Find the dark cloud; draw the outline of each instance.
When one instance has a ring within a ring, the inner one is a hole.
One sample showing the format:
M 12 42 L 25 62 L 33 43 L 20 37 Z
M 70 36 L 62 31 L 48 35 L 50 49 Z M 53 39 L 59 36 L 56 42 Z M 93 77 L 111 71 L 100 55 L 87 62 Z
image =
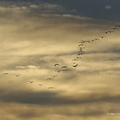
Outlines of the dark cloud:
M 107 112 L 114 112 L 119 111 L 118 107 L 120 102 L 119 87 L 119 73 L 120 69 L 119 64 L 120 57 L 119 56 L 120 49 L 119 48 L 119 30 L 117 30 L 113 33 L 109 34 L 105 34 L 105 31 L 113 29 L 115 23 L 109 20 L 119 20 L 118 11 L 119 9 L 117 4 L 118 0 L 115 1 L 111 0 L 68 0 L 22 0 L 6 0 L 4 1 L 0 1 L 0 21 L 1 27 L 0 31 L 1 33 L 0 37 L 1 41 L 0 48 L 1 55 L 0 56 L 0 84 L 0 105 L 2 105 L 0 112 L 3 110 L 5 114 L 8 113 L 8 119 L 12 113 L 16 120 L 23 119 L 48 119 L 56 119 L 57 115 L 61 120 L 64 115 L 66 120 L 68 119 L 72 120 L 77 118 L 81 120 L 81 117 L 88 117 L 88 120 L 92 116 L 98 118 L 107 114 Z M 75 68 L 73 67 L 73 59 L 77 57 L 78 49 L 78 43 L 82 40 L 92 40 L 95 36 L 100 38 L 99 43 L 98 41 L 87 43 L 85 45 L 84 54 L 82 55 L 80 60 L 74 62 L 79 65 Z M 59 75 L 53 80 L 47 81 L 47 77 L 52 77 L 55 75 Z M 63 65 L 67 66 L 68 72 L 64 71 L 62 67 Z M 53 86 L 57 89 L 48 89 L 49 86 Z M 106 36 L 102 39 L 100 39 L 101 34 Z M 59 66 L 55 67 L 55 63 L 59 63 Z M 20 76 L 16 78 L 16 74 L 20 74 Z M 108 8 L 112 5 L 112 9 L 108 9 Z M 58 74 L 57 70 L 62 70 Z M 39 86 L 40 82 L 44 86 Z M 33 84 L 29 83 L 34 80 Z M 10 73 L 8 74 L 2 74 L 4 73 Z M 107 9 L 105 9 L 106 5 Z
M 88 104 L 86 103 L 90 104 L 96 102 L 94 103 L 102 102 L 115 103 L 119 103 L 120 101 L 120 96 L 118 95 L 111 95 L 108 93 L 97 93 L 93 94 L 95 93 L 89 94 L 80 94 L 82 95 L 71 97 L 73 96 L 63 96 L 59 94 L 62 92 L 58 91 L 60 92 L 53 91 L 49 92 L 50 91 L 46 92 L 41 92 L 19 91 L 11 91 L 13 92 L 6 91 L 2 92 L 4 91 L 1 89 L 1 93 L 0 98 L 1 101 L 12 102 L 20 103 L 31 104 L 48 105 L 73 105 Z
M 47 0 L 44 2 L 53 3 L 54 3 L 62 5 L 67 8 L 70 9 L 75 9 L 77 11 L 76 14 L 83 15 L 83 16 L 87 16 L 95 18 L 106 19 L 111 19 L 111 20 L 115 19 L 119 20 L 120 18 L 118 17 L 119 15 L 119 11 L 118 13 L 119 9 L 120 9 L 118 3 L 119 5 L 119 0 L 113 1 L 115 0 L 73 0 L 75 1 L 71 0 L 64 0 L 66 1 L 62 0 L 61 1 L 59 0 L 50 0 L 52 1 Z M 106 11 L 104 8 L 104 6 L 109 5 L 107 4 L 112 5 L 113 9 L 109 10 L 111 11 Z
M 114 20 L 118 20 L 119 22 L 119 9 L 120 11 L 119 4 L 119 0 L 87 0 L 55 0 L 34 0 L 26 1 L 20 0 L 22 1 L 11 0 L 9 1 L 7 0 L 4 2 L 3 3 L 4 6 L 5 2 L 12 5 L 13 4 L 28 6 L 32 9 L 31 10 L 33 9 L 33 12 L 35 9 L 40 10 L 44 10 L 44 13 L 47 12 L 50 14 L 53 13 L 64 14 L 68 14 L 84 16 L 100 19 Z M 113 8 L 108 10 L 108 8 L 111 8 L 110 5 L 113 6 L 111 7 Z M 106 7 L 107 9 L 105 9 L 105 5 Z M 41 6 L 43 7 L 40 7 Z

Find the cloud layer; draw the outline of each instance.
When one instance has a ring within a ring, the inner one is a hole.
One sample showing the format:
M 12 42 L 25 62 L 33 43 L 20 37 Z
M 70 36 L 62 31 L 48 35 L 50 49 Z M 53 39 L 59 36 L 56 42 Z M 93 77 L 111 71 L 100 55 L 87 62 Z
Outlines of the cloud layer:
M 10 120 L 37 120 L 41 119 L 43 120 L 50 119 L 61 120 L 59 119 L 68 120 L 80 120 L 78 119 L 87 120 L 97 120 L 95 119 L 108 120 L 112 117 L 106 113 L 119 113 L 120 90 L 119 85 L 120 62 L 119 51 L 120 53 L 119 29 L 114 28 L 118 28 L 119 22 L 115 22 L 97 19 L 91 17 L 75 14 L 79 11 L 73 9 L 67 8 L 65 4 L 53 2 L 40 2 L 34 1 L 24 2 L 7 1 L 1 2 L 0 9 L 0 33 L 1 31 L 0 38 L 1 43 L 0 46 L 0 108 L 0 119 L 3 120 L 9 119 Z M 83 54 L 78 55 L 78 51 L 83 50 Z M 115 115 L 115 119 L 117 120 L 119 116 Z M 84 43 L 80 43 L 83 41 L 90 41 Z M 111 33 L 105 31 L 115 31 Z M 99 38 L 99 41 L 94 39 Z

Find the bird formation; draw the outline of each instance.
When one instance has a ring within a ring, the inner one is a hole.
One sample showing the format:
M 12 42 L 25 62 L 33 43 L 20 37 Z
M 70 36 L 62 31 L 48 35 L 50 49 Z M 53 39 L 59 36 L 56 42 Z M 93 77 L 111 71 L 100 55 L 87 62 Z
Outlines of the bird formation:
M 72 62 L 72 67 L 75 68 L 79 66 L 80 65 L 76 62 L 79 61 L 81 59 L 84 54 L 85 53 L 83 49 L 84 49 L 86 44 L 89 43 L 96 42 L 94 41 L 99 41 L 104 38 L 106 34 L 107 34 L 107 35 L 115 32 L 115 31 L 120 29 L 120 25 L 116 25 L 116 26 L 111 29 L 112 30 L 105 31 L 103 36 L 100 36 L 96 38 L 94 38 L 90 40 L 82 40 L 79 42 L 77 43 L 79 43 L 78 46 L 78 50 L 76 54 L 76 57 L 72 59 L 73 63 Z M 55 63 L 54 66 L 55 67 L 59 67 L 59 71 L 58 69 L 57 72 L 61 72 L 64 71 L 62 72 L 66 71 L 71 70 L 67 68 L 69 67 L 65 65 L 63 66 L 62 67 L 59 63 Z M 49 79 L 51 78 L 48 79 L 53 80 L 53 78 Z M 56 78 L 58 76 L 57 74 Z
M 72 59 L 72 63 L 73 62 L 71 66 L 74 68 L 78 67 L 80 65 L 76 62 L 80 60 L 85 52 L 82 50 L 85 48 L 85 44 L 90 43 L 97 41 L 99 41 L 105 37 L 104 35 L 102 36 L 97 37 L 99 38 L 94 38 L 90 40 L 79 40 L 81 41 L 77 43 L 79 43 L 78 46 L 78 51 L 76 53 L 76 57 Z M 55 63 L 54 66 L 54 68 L 58 67 L 57 68 L 56 72 L 59 73 L 56 75 L 51 75 L 51 77 L 48 77 L 44 80 L 50 80 L 48 81 L 55 80 L 58 76 L 61 71 L 62 72 L 69 71 L 70 70 L 68 66 L 66 65 L 60 65 L 59 63 Z M 115 25 L 112 29 L 104 32 L 105 36 L 106 35 L 116 32 L 115 31 L 120 29 L 120 25 Z M 17 77 L 19 77 L 22 75 L 20 74 L 11 74 L 7 72 L 3 73 L 3 75 L 13 75 Z M 53 86 L 49 86 L 48 88 L 49 90 L 52 89 L 57 89 Z M 37 84 L 41 87 L 44 85 L 41 83 Z M 30 84 L 32 84 L 36 81 L 29 81 Z
M 10 75 L 18 77 L 21 75 L 19 74 L 15 74 L 7 73 L 3 73 L 3 75 Z

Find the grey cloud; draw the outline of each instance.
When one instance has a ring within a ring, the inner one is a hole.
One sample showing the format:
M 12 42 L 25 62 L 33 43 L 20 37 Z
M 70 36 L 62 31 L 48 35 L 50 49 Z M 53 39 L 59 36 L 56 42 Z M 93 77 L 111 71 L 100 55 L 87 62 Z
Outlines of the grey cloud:
M 60 95 L 61 91 L 60 93 L 55 91 L 47 92 L 41 92 L 19 91 L 14 92 L 13 90 L 11 94 L 11 92 L 7 92 L 7 93 L 2 90 L 2 94 L 0 95 L 0 99 L 1 101 L 12 102 L 23 103 L 27 104 L 31 104 L 48 105 L 73 105 L 88 104 L 86 103 L 91 104 L 95 102 L 95 103 L 102 102 L 115 103 L 119 103 L 120 101 L 120 96 L 118 95 L 115 96 L 111 95 L 108 93 L 104 94 L 106 93 L 94 94 L 95 93 L 89 94 L 82 94 L 78 96 L 74 97 L 70 96 L 62 97 L 64 96 Z

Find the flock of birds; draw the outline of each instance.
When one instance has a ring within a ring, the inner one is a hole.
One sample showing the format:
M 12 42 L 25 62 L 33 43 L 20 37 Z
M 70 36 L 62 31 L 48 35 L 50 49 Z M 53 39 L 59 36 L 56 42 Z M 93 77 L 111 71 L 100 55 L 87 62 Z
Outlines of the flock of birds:
M 78 49 L 77 56 L 73 59 L 72 60 L 73 64 L 72 62 L 72 67 L 75 68 L 79 66 L 79 64 L 75 61 L 79 61 L 82 57 L 82 56 L 84 53 L 83 49 L 85 44 L 87 43 L 91 43 L 97 41 L 99 41 L 105 37 L 106 36 L 100 36 L 99 38 L 95 38 L 91 40 L 81 40 L 78 45 L 79 51 Z M 59 68 L 55 71 L 58 73 L 63 72 L 61 71 L 65 72 L 63 71 L 69 71 L 70 69 L 69 70 L 67 65 L 62 66 L 58 63 L 55 63 L 54 66 L 55 68 Z M 104 32 L 104 35 L 111 34 L 109 33 L 114 33 L 115 31 L 120 29 L 120 25 L 117 25 L 110 30 Z M 56 79 L 59 74 L 55 75 L 50 75 L 52 76 L 45 79 L 47 80 L 52 80 Z M 17 77 L 20 77 L 22 75 L 20 74 L 12 74 L 5 72 L 7 73 L 3 73 L 3 75 L 13 75 Z M 55 87 L 51 86 L 49 86 L 48 89 L 57 89 Z M 30 84 L 34 83 L 36 81 L 29 81 Z M 40 83 L 41 84 L 37 84 L 41 87 L 44 86 L 44 85 Z

